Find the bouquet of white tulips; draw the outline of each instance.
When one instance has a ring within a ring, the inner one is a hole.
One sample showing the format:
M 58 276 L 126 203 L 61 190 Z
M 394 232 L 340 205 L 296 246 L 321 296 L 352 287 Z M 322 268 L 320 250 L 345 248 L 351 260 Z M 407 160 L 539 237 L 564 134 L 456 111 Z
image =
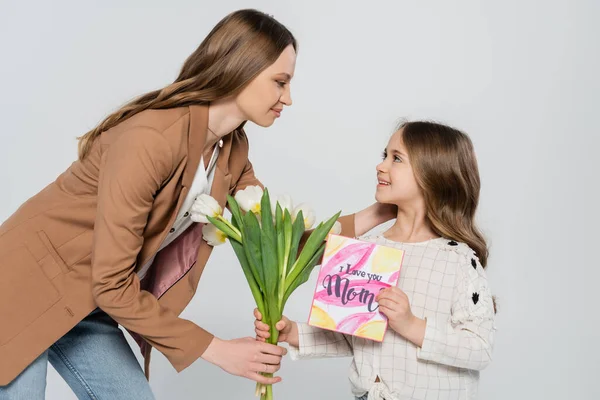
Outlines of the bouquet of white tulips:
M 274 326 L 281 319 L 286 301 L 296 288 L 307 281 L 311 272 L 323 255 L 326 236 L 331 232 L 339 231 L 338 213 L 325 222 L 321 222 L 310 235 L 299 252 L 302 236 L 315 222 L 315 214 L 305 203 L 295 208 L 289 196 L 280 197 L 277 201 L 271 202 L 268 190 L 264 190 L 258 186 L 251 186 L 236 193 L 235 198 L 228 196 L 228 202 L 232 217 L 231 222 L 223 217 L 221 208 L 213 197 L 206 195 L 199 196 L 192 208 L 192 220 L 207 223 L 203 228 L 203 237 L 212 246 L 224 243 L 228 238 L 240 263 L 259 311 L 263 317 L 263 321 L 269 325 L 271 334 L 267 342 L 273 344 L 277 344 L 279 331 Z M 272 400 L 272 386 L 257 384 L 256 395 L 265 400 Z

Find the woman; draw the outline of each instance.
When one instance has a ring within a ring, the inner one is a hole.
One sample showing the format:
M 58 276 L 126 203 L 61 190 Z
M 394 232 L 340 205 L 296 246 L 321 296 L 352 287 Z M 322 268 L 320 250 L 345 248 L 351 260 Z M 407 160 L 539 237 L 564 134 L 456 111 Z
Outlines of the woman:
M 249 185 L 260 185 L 248 160 L 248 143 L 243 127 L 247 120 L 268 128 L 291 101 L 289 84 L 294 74 L 297 44 L 291 33 L 273 18 L 252 9 L 234 12 L 220 21 L 185 63 L 177 80 L 164 88 L 143 95 L 107 117 L 100 125 L 80 138 L 79 159 L 46 188 L 23 204 L 0 228 L 0 399 L 43 398 L 49 360 L 80 398 L 153 398 L 150 387 L 117 324 L 124 326 L 139 342 L 148 368 L 151 347 L 159 349 L 179 372 L 201 357 L 231 373 L 266 384 L 279 382 L 279 378 L 264 378 L 259 372 L 277 372 L 284 349 L 250 339 L 220 340 L 192 322 L 177 317 L 192 298 L 212 249 L 201 237 L 201 225 L 190 221 L 189 210 L 196 196 L 208 192 L 224 206 L 227 193 L 233 194 Z M 388 209 L 376 204 L 357 214 L 340 218 L 344 235 L 355 236 L 394 216 Z

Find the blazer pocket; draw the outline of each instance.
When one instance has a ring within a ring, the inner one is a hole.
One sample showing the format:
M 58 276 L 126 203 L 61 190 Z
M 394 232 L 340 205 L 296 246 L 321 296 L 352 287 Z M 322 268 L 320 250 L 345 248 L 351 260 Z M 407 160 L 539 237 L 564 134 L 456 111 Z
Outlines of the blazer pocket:
M 47 235 L 44 231 L 37 231 L 38 236 L 48 251 L 50 255 L 56 263 L 65 274 L 71 271 L 70 269 L 62 258 L 58 253 L 50 241 Z
M 7 343 L 48 310 L 62 297 L 44 273 L 36 260 L 28 248 L 22 245 L 0 255 L 0 322 L 0 346 Z

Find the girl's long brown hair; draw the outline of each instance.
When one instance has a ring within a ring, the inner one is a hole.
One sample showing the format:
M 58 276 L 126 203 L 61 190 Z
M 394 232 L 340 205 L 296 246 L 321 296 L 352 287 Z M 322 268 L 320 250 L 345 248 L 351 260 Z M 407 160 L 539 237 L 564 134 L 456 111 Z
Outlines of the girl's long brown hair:
M 132 116 L 148 109 L 163 109 L 194 105 L 202 105 L 238 93 L 256 76 L 275 61 L 287 46 L 292 45 L 297 51 L 297 41 L 288 29 L 272 17 L 256 10 L 247 9 L 234 12 L 225 17 L 217 24 L 194 52 L 186 60 L 177 79 L 171 84 L 161 89 L 147 93 L 126 104 L 103 120 L 99 125 L 79 138 L 79 158 L 84 160 L 94 141 L 100 134 Z
M 480 190 L 480 179 L 476 157 L 471 140 L 465 133 L 441 124 L 426 121 L 402 122 L 398 129 L 401 130 L 402 139 L 407 150 L 416 180 L 424 194 L 427 210 L 427 217 L 434 231 L 441 236 L 468 244 L 475 252 L 483 267 L 486 266 L 489 253 L 485 239 L 475 223 L 475 215 L 479 200 Z

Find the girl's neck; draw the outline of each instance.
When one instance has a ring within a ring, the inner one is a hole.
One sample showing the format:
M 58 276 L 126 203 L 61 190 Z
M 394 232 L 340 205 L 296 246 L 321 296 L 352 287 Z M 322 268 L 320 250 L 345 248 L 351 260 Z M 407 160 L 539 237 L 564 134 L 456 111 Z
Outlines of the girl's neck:
M 398 242 L 411 243 L 416 243 L 431 240 L 439 237 L 439 235 L 434 232 L 427 220 L 425 210 L 420 207 L 419 208 L 401 207 L 399 205 L 397 219 L 393 226 L 388 229 L 383 235 L 387 239 Z

